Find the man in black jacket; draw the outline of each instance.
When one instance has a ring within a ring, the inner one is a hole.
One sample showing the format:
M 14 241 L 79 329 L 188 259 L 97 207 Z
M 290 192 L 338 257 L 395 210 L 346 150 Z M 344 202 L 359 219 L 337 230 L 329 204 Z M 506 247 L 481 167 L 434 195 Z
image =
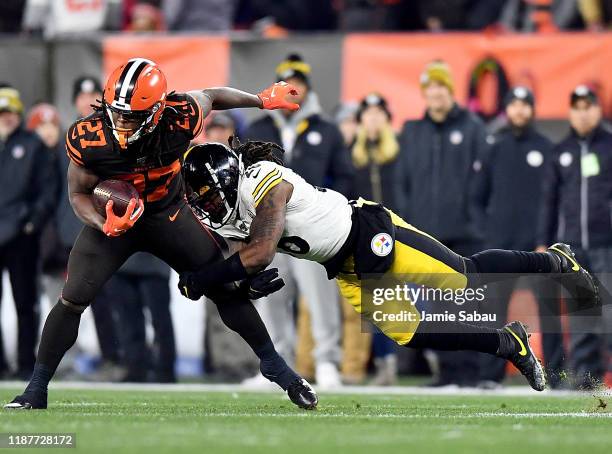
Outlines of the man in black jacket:
M 6 268 L 9 272 L 18 321 L 18 336 L 17 377 L 24 380 L 29 379 L 32 372 L 35 360 L 34 349 L 36 344 L 39 324 L 38 316 L 39 238 L 40 231 L 52 211 L 57 190 L 52 175 L 51 155 L 46 151 L 43 144 L 35 134 L 25 130 L 22 124 L 23 106 L 17 89 L 3 86 L 0 90 L 0 272 Z M 0 342 L 0 374 L 7 371 L 3 347 Z
M 399 180 L 402 184 L 398 196 L 401 215 L 414 226 L 429 233 L 455 252 L 464 255 L 475 254 L 481 247 L 482 233 L 478 231 L 478 225 L 472 214 L 474 205 L 471 196 L 476 174 L 482 165 L 480 160 L 488 146 L 484 124 L 474 115 L 457 104 L 453 96 L 454 85 L 449 67 L 443 61 L 434 61 L 427 66 L 421 76 L 421 85 L 426 104 L 426 111 L 423 119 L 406 122 L 400 135 L 400 155 L 397 167 Z M 439 352 L 438 356 L 441 372 L 436 385 L 458 384 L 463 385 L 475 385 L 478 365 L 474 356 L 462 353 L 450 355 L 446 352 Z
M 577 257 L 599 276 L 601 282 L 608 292 L 602 292 L 603 318 L 603 332 L 608 339 L 607 350 L 611 352 L 612 315 L 610 310 L 612 301 L 608 301 L 612 283 L 610 277 L 612 265 L 612 133 L 602 125 L 602 112 L 597 95 L 588 86 L 580 85 L 572 93 L 570 99 L 570 133 L 555 147 L 544 177 L 542 205 L 538 233 L 538 243 L 541 247 L 554 237 L 575 246 Z M 570 314 L 570 367 L 576 375 L 576 388 L 593 387 L 604 371 L 602 363 L 602 319 L 591 314 L 577 313 L 575 308 L 567 307 Z M 608 364 L 607 370 L 612 374 L 612 364 Z
M 277 81 L 283 80 L 295 86 L 299 92 L 298 99 L 292 100 L 301 105 L 297 112 L 279 111 L 255 121 L 249 128 L 246 135 L 250 139 L 279 143 L 284 149 L 284 165 L 299 173 L 309 184 L 322 187 L 329 187 L 346 195 L 350 193 L 353 181 L 353 167 L 350 154 L 336 125 L 324 117 L 316 93 L 311 90 L 310 83 L 311 66 L 296 55 L 291 55 L 276 68 Z M 340 358 L 340 341 L 341 327 L 340 306 L 338 302 L 338 289 L 335 281 L 329 281 L 324 271 L 311 262 L 301 261 L 283 254 L 277 254 L 273 266 L 279 268 L 281 275 L 288 284 L 284 289 L 270 296 L 270 301 L 257 306 L 281 355 L 288 359 L 292 358 L 293 342 L 287 327 L 292 321 L 288 319 L 291 312 L 286 305 L 294 300 L 297 292 L 304 297 L 310 309 L 315 347 L 316 378 L 319 388 L 332 388 L 341 385 L 337 368 Z
M 490 248 L 525 250 L 533 250 L 537 247 L 534 220 L 538 218 L 540 205 L 541 187 L 545 166 L 550 158 L 552 143 L 535 129 L 533 122 L 535 102 L 533 94 L 527 87 L 517 86 L 510 91 L 505 101 L 508 125 L 497 133 L 490 151 L 483 160 L 482 170 L 477 174 L 476 199 L 481 208 L 474 211 L 476 215 L 484 215 L 481 221 L 485 235 L 485 247 Z M 526 284 L 538 299 L 545 362 L 550 383 L 554 387 L 558 384 L 559 372 L 563 366 L 563 352 L 558 300 L 555 296 L 555 288 L 551 289 L 548 281 L 534 276 L 520 283 L 523 288 Z M 502 327 L 507 317 L 508 304 L 518 282 L 509 279 L 496 283 L 490 294 L 496 298 L 486 300 L 481 308 L 483 313 L 497 313 L 497 320 L 491 326 Z M 505 364 L 482 356 L 480 376 L 483 386 L 497 386 L 505 377 Z

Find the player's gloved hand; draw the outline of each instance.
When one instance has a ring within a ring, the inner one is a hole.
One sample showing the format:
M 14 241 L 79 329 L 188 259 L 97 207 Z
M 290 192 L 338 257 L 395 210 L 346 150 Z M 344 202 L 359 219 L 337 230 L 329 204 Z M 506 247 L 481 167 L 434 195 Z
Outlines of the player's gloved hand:
M 271 268 L 260 272 L 246 280 L 240 286 L 246 289 L 248 298 L 251 300 L 255 300 L 269 295 L 281 289 L 285 284 L 284 280 L 279 277 L 278 268 Z
M 296 96 L 298 93 L 297 89 L 293 86 L 283 81 L 275 83 L 256 95 L 262 100 L 262 109 L 269 110 L 280 109 L 297 110 L 300 108 L 298 104 L 287 101 L 286 96 L 291 95 Z
M 124 233 L 132 227 L 144 212 L 144 204 L 142 200 L 136 201 L 136 199 L 131 199 L 123 216 L 118 216 L 113 213 L 113 201 L 109 200 L 106 205 L 106 220 L 103 226 L 103 231 L 107 236 L 114 237 L 119 236 Z
M 178 286 L 181 294 L 185 297 L 195 301 L 199 300 L 204 294 L 205 290 L 199 283 L 198 272 L 184 272 L 179 274 L 179 279 Z

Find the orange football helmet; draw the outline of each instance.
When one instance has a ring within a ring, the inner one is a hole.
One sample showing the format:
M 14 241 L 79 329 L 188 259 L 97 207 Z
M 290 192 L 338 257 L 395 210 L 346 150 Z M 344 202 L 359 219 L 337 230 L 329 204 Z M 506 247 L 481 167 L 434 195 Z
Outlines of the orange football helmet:
M 159 122 L 165 107 L 167 92 L 167 83 L 165 75 L 153 61 L 142 58 L 133 58 L 113 71 L 107 81 L 103 93 L 103 106 L 114 135 L 121 148 L 127 149 L 127 145 L 134 142 L 144 135 L 153 131 Z M 137 124 L 130 128 L 118 127 L 112 113 L 119 115 L 123 121 Z

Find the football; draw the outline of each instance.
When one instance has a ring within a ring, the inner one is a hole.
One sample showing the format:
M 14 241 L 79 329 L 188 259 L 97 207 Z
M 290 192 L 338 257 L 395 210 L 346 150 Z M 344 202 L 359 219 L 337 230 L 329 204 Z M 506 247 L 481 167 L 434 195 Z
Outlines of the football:
M 139 194 L 135 187 L 128 182 L 119 180 L 103 180 L 94 188 L 93 195 L 93 201 L 97 210 L 101 215 L 106 216 L 106 205 L 109 200 L 113 200 L 113 211 L 115 215 L 120 216 L 124 215 L 128 205 L 131 199 L 139 200 Z

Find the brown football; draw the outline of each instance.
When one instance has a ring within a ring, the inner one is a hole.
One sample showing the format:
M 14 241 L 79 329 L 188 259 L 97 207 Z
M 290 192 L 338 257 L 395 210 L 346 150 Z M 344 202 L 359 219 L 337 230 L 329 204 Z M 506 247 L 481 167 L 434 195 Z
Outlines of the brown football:
M 93 195 L 93 201 L 97 211 L 103 216 L 106 216 L 106 205 L 109 200 L 113 200 L 113 211 L 115 215 L 120 216 L 124 215 L 129 203 L 132 198 L 139 200 L 139 194 L 135 187 L 128 182 L 119 180 L 103 180 L 94 188 Z

